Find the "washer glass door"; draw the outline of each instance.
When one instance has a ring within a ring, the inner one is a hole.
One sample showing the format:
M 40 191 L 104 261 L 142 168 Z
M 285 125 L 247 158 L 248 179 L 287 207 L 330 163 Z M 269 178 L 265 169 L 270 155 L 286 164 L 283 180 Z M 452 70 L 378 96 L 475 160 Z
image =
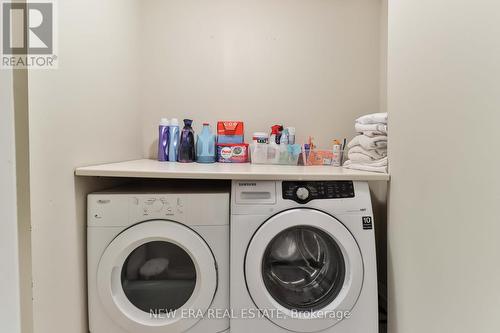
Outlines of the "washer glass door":
M 170 332 L 184 332 L 201 320 L 208 309 L 214 298 L 217 287 L 217 272 L 215 259 L 208 245 L 196 232 L 186 226 L 173 221 L 154 220 L 137 224 L 119 234 L 108 246 L 104 252 L 99 263 L 97 275 L 98 294 L 110 319 L 127 331 L 150 333 L 162 332 L 166 329 Z
M 349 230 L 336 218 L 319 210 L 298 208 L 279 213 L 265 221 L 254 234 L 247 249 L 245 264 L 245 277 L 249 293 L 255 304 L 270 321 L 285 329 L 296 332 L 315 332 L 323 330 L 334 325 L 348 316 L 353 308 L 361 292 L 363 280 L 363 266 L 361 253 L 356 241 Z
M 286 229 L 273 238 L 267 247 L 262 262 L 262 271 L 264 282 L 268 292 L 284 307 L 291 310 L 304 311 L 313 311 L 321 309 L 331 303 L 338 295 L 345 281 L 345 263 L 341 249 L 333 238 L 320 229 L 309 226 L 299 226 Z
M 130 254 L 124 263 L 121 274 L 121 283 L 125 294 L 130 302 L 138 308 L 147 313 L 171 312 L 180 308 L 187 302 L 193 293 L 196 283 L 196 269 L 192 259 L 187 252 L 178 245 L 165 241 L 153 241 L 141 245 Z

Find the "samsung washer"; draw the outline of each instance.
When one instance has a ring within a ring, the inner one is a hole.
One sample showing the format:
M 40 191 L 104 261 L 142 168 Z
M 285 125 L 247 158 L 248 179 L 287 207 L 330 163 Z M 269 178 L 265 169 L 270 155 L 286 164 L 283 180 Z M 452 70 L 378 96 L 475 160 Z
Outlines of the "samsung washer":
M 231 281 L 230 302 L 235 316 L 231 319 L 231 332 L 236 333 L 265 332 L 270 333 L 302 332 L 349 333 L 378 333 L 378 312 L 376 259 L 372 209 L 368 184 L 364 182 L 338 181 L 234 181 L 232 187 L 231 212 Z

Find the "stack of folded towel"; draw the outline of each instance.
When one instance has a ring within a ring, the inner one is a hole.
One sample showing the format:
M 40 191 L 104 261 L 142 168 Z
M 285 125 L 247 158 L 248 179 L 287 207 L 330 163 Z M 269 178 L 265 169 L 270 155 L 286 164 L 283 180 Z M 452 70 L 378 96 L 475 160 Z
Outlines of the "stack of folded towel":
M 377 172 L 387 173 L 388 160 L 387 155 L 387 113 L 375 113 L 356 118 L 355 129 L 358 135 L 351 140 L 347 146 L 348 150 L 348 160 L 344 163 L 344 167 L 352 169 Z

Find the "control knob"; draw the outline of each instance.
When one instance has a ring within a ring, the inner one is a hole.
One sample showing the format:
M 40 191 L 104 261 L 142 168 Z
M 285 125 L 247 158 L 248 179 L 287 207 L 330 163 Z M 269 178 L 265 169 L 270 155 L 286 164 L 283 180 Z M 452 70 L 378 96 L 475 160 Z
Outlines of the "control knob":
M 163 209 L 164 205 L 164 203 L 162 201 L 158 200 L 154 200 L 151 205 L 151 209 L 155 212 L 159 212 Z
M 304 201 L 308 199 L 310 195 L 310 191 L 305 187 L 298 187 L 296 191 L 296 195 L 299 200 Z

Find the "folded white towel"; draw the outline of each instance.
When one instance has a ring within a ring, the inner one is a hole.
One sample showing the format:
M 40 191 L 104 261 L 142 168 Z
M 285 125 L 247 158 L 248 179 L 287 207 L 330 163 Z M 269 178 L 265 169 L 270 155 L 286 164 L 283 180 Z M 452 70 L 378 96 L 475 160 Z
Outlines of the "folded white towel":
M 387 166 L 388 164 L 388 158 L 387 156 L 383 158 L 382 159 L 369 162 L 362 163 L 362 164 L 372 166 Z
M 387 113 L 372 113 L 374 114 L 370 114 L 362 116 L 356 119 L 356 123 L 363 124 L 374 124 L 381 123 L 385 124 L 387 123 L 388 115 Z
M 348 152 L 348 157 L 350 153 L 351 154 L 357 154 L 355 153 L 363 154 L 369 156 L 373 160 L 378 160 L 386 156 L 387 156 L 387 149 L 383 148 L 379 149 L 371 149 L 367 150 L 360 146 L 355 146 L 351 148 L 350 148 Z
M 375 160 L 370 156 L 365 154 L 359 153 L 354 153 L 350 152 L 348 155 L 348 159 L 353 162 L 358 163 L 370 162 Z
M 375 131 L 362 131 L 364 132 L 360 132 L 364 135 L 369 137 L 373 137 L 382 135 L 386 136 L 387 134 L 387 132 Z
M 353 161 L 349 160 L 346 161 L 343 166 L 347 168 L 366 171 L 378 172 L 387 173 L 388 159 L 389 158 L 385 157 L 384 158 L 376 161 L 368 162 L 361 162 L 357 163 Z
M 351 160 L 347 160 L 344 164 L 344 165 L 348 164 L 361 164 L 366 165 L 379 167 L 382 166 L 387 166 L 388 164 L 388 158 L 387 156 L 383 158 L 378 160 L 363 162 L 355 162 Z
M 386 148 L 387 146 L 387 136 L 378 136 L 370 137 L 363 135 L 359 135 L 355 137 L 348 143 L 347 148 L 351 148 L 355 146 L 360 146 L 363 148 L 368 150 L 373 149 L 377 149 Z
M 345 168 L 357 170 L 374 172 L 383 173 L 387 173 L 388 168 L 386 167 L 388 166 L 375 166 L 363 164 L 353 163 L 349 161 L 347 161 L 344 165 Z
M 385 124 L 365 124 L 355 123 L 355 128 L 356 132 L 360 133 L 371 132 L 377 132 L 380 134 L 387 134 L 387 125 Z

